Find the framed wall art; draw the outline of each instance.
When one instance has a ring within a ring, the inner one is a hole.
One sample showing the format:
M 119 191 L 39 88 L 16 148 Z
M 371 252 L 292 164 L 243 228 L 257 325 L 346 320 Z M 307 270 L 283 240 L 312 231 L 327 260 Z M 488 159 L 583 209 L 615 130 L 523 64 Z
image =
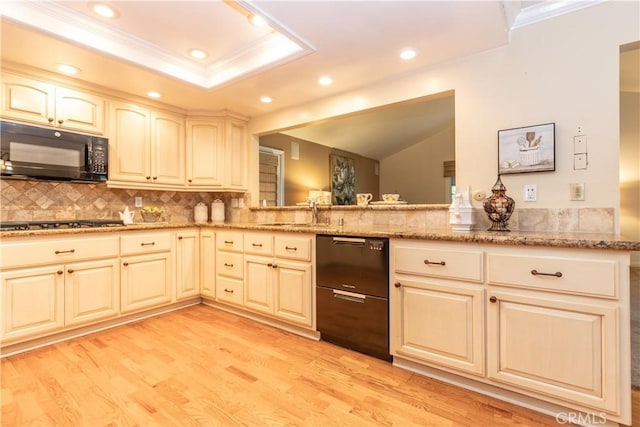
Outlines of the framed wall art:
M 352 205 L 356 204 L 355 182 L 355 166 L 354 159 L 335 154 L 330 154 L 330 172 L 331 180 L 332 204 L 339 205 Z
M 537 125 L 503 130 L 498 130 L 498 175 L 504 174 L 534 172 L 555 171 L 555 122 Z

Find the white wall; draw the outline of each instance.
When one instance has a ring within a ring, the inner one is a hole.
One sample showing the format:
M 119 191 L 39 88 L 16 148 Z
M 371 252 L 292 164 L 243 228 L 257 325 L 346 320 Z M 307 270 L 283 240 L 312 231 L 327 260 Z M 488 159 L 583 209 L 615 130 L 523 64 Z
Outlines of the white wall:
M 454 146 L 450 143 L 454 138 L 455 128 L 450 127 L 427 139 L 380 160 L 380 193 L 399 193 L 403 199 L 411 203 L 424 203 L 439 204 L 446 203 L 445 182 L 443 175 L 443 162 L 454 159 L 455 153 Z
M 456 123 L 455 127 L 457 187 L 489 192 L 497 176 L 497 130 L 551 122 L 556 123 L 556 172 L 508 175 L 502 179 L 518 206 L 522 206 L 522 187 L 526 184 L 537 184 L 539 201 L 525 205 L 530 208 L 571 207 L 613 207 L 619 216 L 619 46 L 640 39 L 640 3 L 635 1 L 610 1 L 512 31 L 509 45 L 421 71 L 404 78 L 290 109 L 252 119 L 249 124 L 251 134 L 264 133 L 350 112 L 455 89 Z M 585 171 L 573 171 L 573 136 L 578 133 L 578 127 L 588 138 L 589 168 Z M 586 186 L 586 201 L 570 202 L 568 188 L 570 182 L 584 182 Z

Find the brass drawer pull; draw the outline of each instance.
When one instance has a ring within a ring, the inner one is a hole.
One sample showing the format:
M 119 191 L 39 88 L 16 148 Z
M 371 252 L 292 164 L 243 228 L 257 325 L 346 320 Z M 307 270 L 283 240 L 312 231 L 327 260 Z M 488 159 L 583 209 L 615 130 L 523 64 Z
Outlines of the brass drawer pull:
M 297 251 L 297 247 L 293 247 L 285 246 L 286 251 L 287 250 L 290 250 Z
M 232 290 L 230 290 L 226 288 L 225 287 L 224 292 L 233 294 L 235 292 Z
M 260 249 L 263 245 L 262 244 L 252 243 L 252 246 L 255 247 L 260 247 Z
M 427 259 L 425 259 L 424 262 L 425 265 L 439 265 L 444 266 L 446 265 L 445 261 L 436 262 L 430 261 Z
M 61 251 L 57 250 L 56 249 L 55 254 L 74 253 L 76 251 L 73 249 L 69 250 Z
M 152 243 L 141 243 L 141 246 L 154 246 L 155 244 L 155 242 L 150 242 Z
M 227 267 L 233 267 L 234 265 L 235 264 L 224 263 L 224 266 Z
M 564 275 L 560 272 L 550 273 L 538 272 L 538 271 L 534 269 L 535 270 L 531 270 L 531 274 L 535 276 L 537 275 L 548 276 L 552 276 L 560 278 Z
M 224 243 L 228 245 L 233 245 L 234 242 L 233 241 L 229 241 L 225 240 Z

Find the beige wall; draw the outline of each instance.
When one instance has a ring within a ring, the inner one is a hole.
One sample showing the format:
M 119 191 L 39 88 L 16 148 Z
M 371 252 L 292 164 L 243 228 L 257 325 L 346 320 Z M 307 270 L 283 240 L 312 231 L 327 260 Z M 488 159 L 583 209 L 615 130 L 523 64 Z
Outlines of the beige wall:
M 503 179 L 509 195 L 516 200 L 516 209 L 523 207 L 522 192 L 525 184 L 537 184 L 538 202 L 527 203 L 524 207 L 563 209 L 602 207 L 615 209 L 617 232 L 620 200 L 619 191 L 619 46 L 640 39 L 640 2 L 615 2 L 602 3 L 565 15 L 511 31 L 509 45 L 479 54 L 433 67 L 397 80 L 363 88 L 318 102 L 304 105 L 251 119 L 249 123 L 250 134 L 260 134 L 303 124 L 298 117 L 307 117 L 307 123 L 354 111 L 354 99 L 367 100 L 368 104 L 357 109 L 368 108 L 451 90 L 456 94 L 456 121 L 455 126 L 457 187 L 489 192 L 497 176 L 497 130 L 552 122 L 556 123 L 556 172 L 509 175 Z M 579 130 L 588 137 L 590 163 L 587 170 L 573 171 L 573 137 Z M 569 201 L 569 183 L 582 182 L 586 184 L 586 201 Z M 257 159 L 257 139 L 255 153 Z
M 338 150 L 308 141 L 281 134 L 260 136 L 260 145 L 284 151 L 285 185 L 285 205 L 293 205 L 307 200 L 309 190 L 320 190 L 331 191 L 331 185 L 329 155 L 333 153 L 343 155 L 354 159 L 356 179 L 356 192 L 374 192 L 374 198 L 378 197 L 379 191 L 379 180 L 374 171 L 376 161 L 359 155 Z M 291 141 L 297 142 L 299 146 L 299 160 L 291 159 Z
M 455 130 L 453 126 L 429 138 L 380 161 L 380 189 L 382 193 L 399 193 L 403 199 L 410 203 L 422 203 L 439 204 L 446 203 L 445 184 L 443 173 L 443 162 L 455 159 L 455 149 L 451 142 L 455 137 Z

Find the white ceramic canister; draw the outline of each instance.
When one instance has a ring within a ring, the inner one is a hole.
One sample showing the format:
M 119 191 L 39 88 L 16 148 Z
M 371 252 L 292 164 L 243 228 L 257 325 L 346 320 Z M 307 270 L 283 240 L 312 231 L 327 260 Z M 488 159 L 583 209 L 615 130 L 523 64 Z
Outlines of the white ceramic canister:
M 208 209 L 205 203 L 201 202 L 198 202 L 194 209 L 194 221 L 197 223 L 206 223 L 208 220 Z
M 224 203 L 219 199 L 215 199 L 211 205 L 211 221 L 215 223 L 223 223 L 225 219 L 225 212 Z

